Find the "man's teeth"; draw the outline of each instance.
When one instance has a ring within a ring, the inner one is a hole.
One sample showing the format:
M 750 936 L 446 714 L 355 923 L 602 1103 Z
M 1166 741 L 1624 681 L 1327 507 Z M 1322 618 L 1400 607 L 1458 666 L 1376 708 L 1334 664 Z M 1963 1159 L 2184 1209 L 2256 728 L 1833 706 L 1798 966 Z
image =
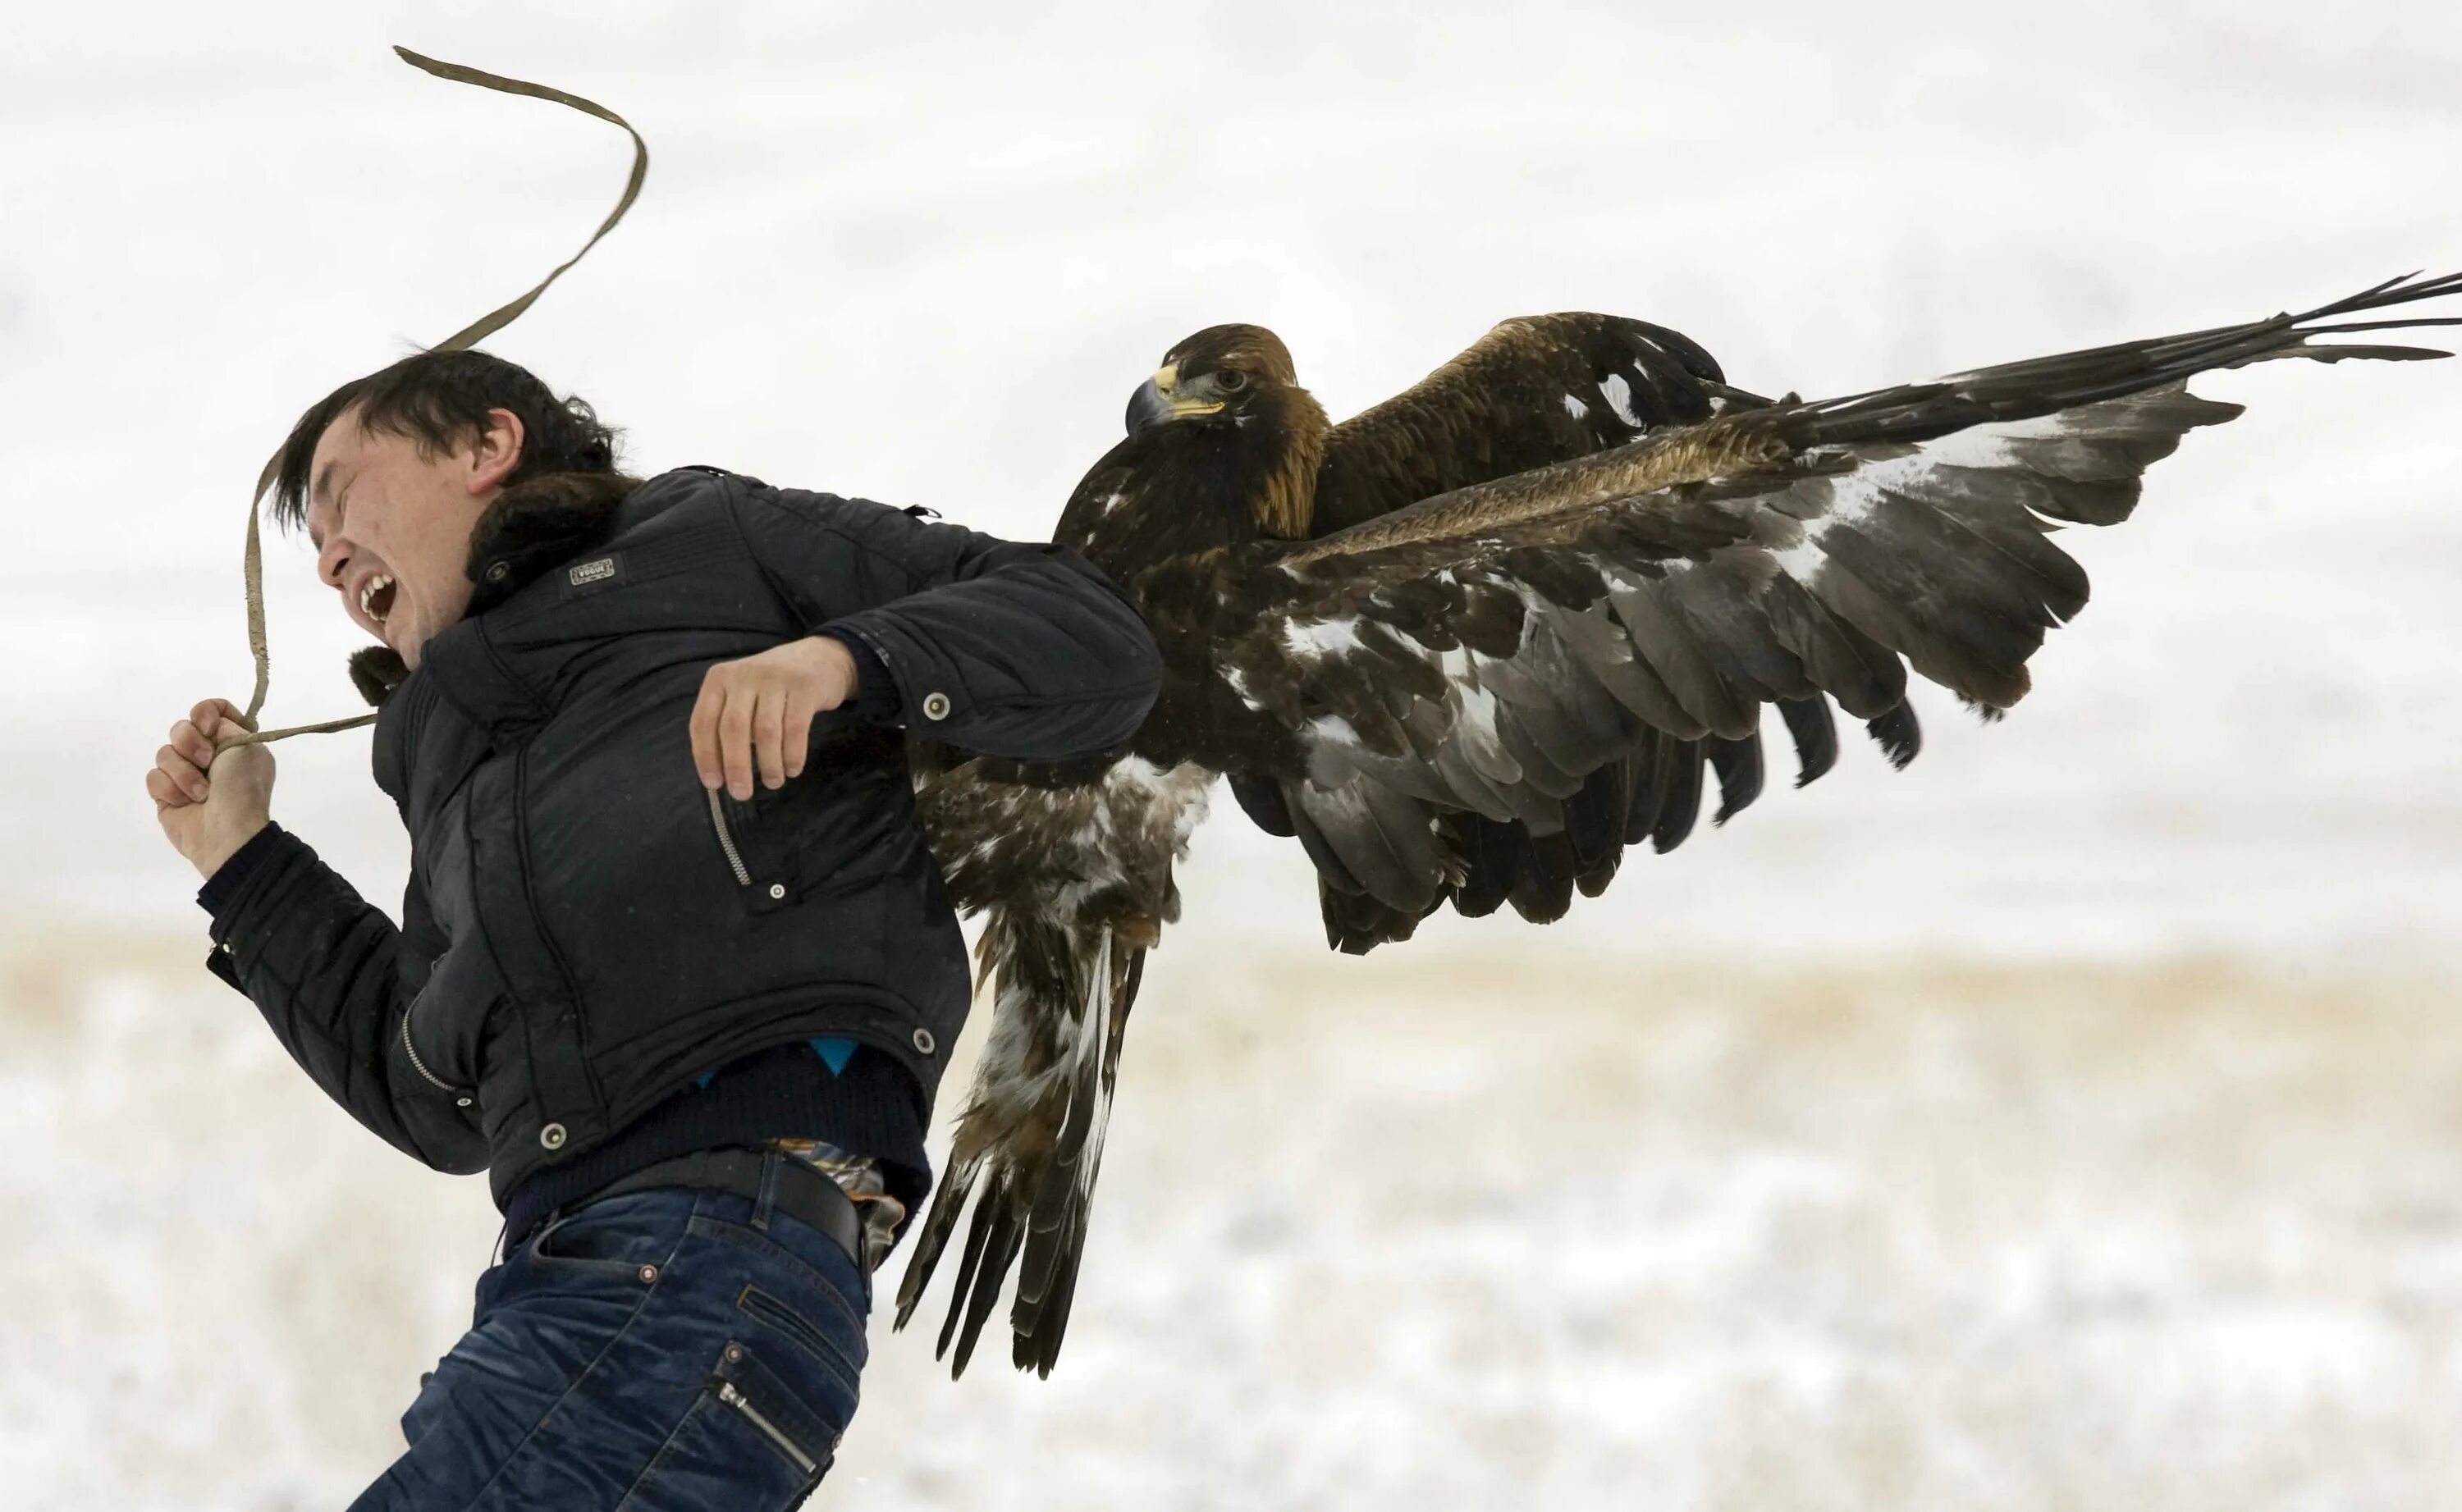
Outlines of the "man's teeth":
M 363 613 L 374 622 L 382 623 L 384 616 L 377 612 L 373 606 L 376 597 L 380 591 L 393 586 L 395 581 L 391 576 L 379 573 L 373 576 L 363 585 L 359 594 L 359 606 Z

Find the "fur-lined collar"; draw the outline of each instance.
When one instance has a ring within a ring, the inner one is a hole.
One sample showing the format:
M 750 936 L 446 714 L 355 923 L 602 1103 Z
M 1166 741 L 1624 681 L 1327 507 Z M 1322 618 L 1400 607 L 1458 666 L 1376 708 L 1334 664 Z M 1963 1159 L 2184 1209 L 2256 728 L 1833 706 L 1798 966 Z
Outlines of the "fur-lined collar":
M 501 491 L 474 523 L 464 571 L 474 587 L 464 617 L 483 613 L 547 569 L 571 558 L 609 533 L 617 508 L 641 480 L 619 473 L 551 473 L 533 478 Z M 353 683 L 371 705 L 378 706 L 409 675 L 405 664 L 393 649 L 378 644 L 354 652 L 348 663 Z

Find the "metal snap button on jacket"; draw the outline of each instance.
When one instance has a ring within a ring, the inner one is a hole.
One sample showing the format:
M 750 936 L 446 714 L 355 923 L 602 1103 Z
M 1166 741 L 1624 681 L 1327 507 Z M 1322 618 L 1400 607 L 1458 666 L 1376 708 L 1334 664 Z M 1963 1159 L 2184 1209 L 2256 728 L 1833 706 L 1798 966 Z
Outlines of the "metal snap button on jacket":
M 490 583 L 503 582 L 510 570 L 510 563 L 501 560 L 489 564 L 485 570 L 485 580 Z
M 783 883 L 773 883 L 767 888 L 768 896 L 774 900 L 782 899 L 786 896 L 787 890 Z
M 559 1122 L 551 1122 L 542 1128 L 539 1135 L 539 1141 L 544 1148 L 553 1150 L 561 1148 L 567 1141 L 567 1129 Z
M 928 1055 L 934 1053 L 937 1043 L 936 1038 L 928 1029 L 918 1027 L 913 1033 L 911 1040 L 917 1051 L 920 1054 Z
M 950 701 L 945 693 L 936 691 L 925 694 L 921 707 L 926 718 L 937 721 L 945 718 L 950 711 Z

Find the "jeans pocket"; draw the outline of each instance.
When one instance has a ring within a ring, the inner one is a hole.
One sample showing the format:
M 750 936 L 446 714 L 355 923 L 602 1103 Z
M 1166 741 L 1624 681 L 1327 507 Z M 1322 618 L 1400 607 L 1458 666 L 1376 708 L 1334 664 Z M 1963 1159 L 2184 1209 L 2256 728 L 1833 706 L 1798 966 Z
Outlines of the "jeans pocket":
M 673 1250 L 681 1224 L 668 1209 L 673 1206 L 672 1194 L 650 1191 L 604 1199 L 552 1219 L 525 1244 L 524 1254 L 546 1272 L 623 1279 L 637 1285 L 654 1284 Z
M 861 1341 L 870 1309 L 869 1280 L 840 1246 L 818 1231 L 788 1217 L 775 1220 L 767 1233 L 736 1222 L 701 1215 L 690 1220 L 689 1232 L 733 1252 L 736 1263 L 745 1267 L 745 1274 L 768 1279 L 772 1295 L 795 1298 L 795 1310 L 820 1321 L 820 1332 L 827 1337 L 846 1336 Z
M 850 1338 L 835 1336 L 775 1295 L 749 1283 L 741 1288 L 736 1300 L 737 1308 L 750 1318 L 778 1332 L 835 1376 L 850 1396 L 859 1398 L 859 1379 L 866 1347 L 859 1327 Z M 832 1320 L 846 1320 L 844 1307 L 834 1307 L 826 1315 Z
M 755 1345 L 729 1339 L 704 1379 L 702 1392 L 621 1502 L 619 1512 L 693 1512 L 717 1507 L 753 1511 L 799 1505 L 828 1469 L 854 1406 L 845 1394 L 801 1392 L 788 1378 L 802 1374 L 789 1369 L 784 1376 L 765 1365 Z

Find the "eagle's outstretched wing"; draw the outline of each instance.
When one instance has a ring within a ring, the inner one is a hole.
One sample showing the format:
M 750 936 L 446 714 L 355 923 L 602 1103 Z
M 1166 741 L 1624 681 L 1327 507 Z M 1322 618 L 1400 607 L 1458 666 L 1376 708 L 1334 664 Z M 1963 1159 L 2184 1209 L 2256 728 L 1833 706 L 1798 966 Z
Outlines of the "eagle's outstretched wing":
M 1141 738 L 1167 742 L 1147 754 L 1270 778 L 1277 820 L 1303 842 L 1330 892 L 1413 920 L 1444 901 L 1470 874 L 1453 815 L 1563 838 L 1571 859 L 1690 827 L 1701 792 L 1698 756 L 1685 771 L 1671 743 L 1705 741 L 1711 757 L 1757 739 L 1763 705 L 1778 704 L 1814 771 L 1831 749 L 1829 700 L 1899 740 L 1907 665 L 1989 713 L 2007 708 L 2027 691 L 2027 658 L 2087 600 L 2084 571 L 2046 538 L 2055 522 L 2115 523 L 2134 508 L 2142 473 L 2192 430 L 2239 413 L 2185 393 L 2189 374 L 2272 357 L 2436 356 L 2414 348 L 2308 346 L 2315 334 L 2454 321 L 2332 323 L 2335 316 L 2462 290 L 2462 278 L 2396 281 L 2306 314 L 2063 354 L 1822 403 L 1780 402 L 1415 504 L 1312 542 L 1227 549 L 1155 564 L 1132 588 L 1143 604 L 1190 607 L 1155 623 L 1174 674 Z M 1594 792 L 1591 777 L 1641 753 L 1664 772 L 1645 788 Z M 1719 766 L 1730 808 L 1759 783 L 1758 759 Z
M 1758 407 L 1768 401 L 1728 385 L 1715 357 L 1680 331 L 1627 317 L 1575 311 L 1509 319 L 1417 384 L 1330 430 L 1319 470 L 1310 534 L 1320 537 L 1434 496 L 1621 445 L 1667 426 L 1699 422 L 1733 407 Z M 1603 889 L 1621 862 L 1621 841 L 1577 855 L 1562 833 L 1534 834 L 1521 821 L 1496 823 L 1466 813 L 1438 819 L 1445 845 L 1463 858 L 1465 870 L 1453 900 L 1464 912 L 1484 914 L 1509 899 L 1525 918 L 1544 923 L 1564 915 L 1577 887 L 1592 896 Z M 1759 780 L 1760 743 L 1672 740 L 1653 750 L 1637 750 L 1591 775 L 1590 784 L 1623 813 L 1635 794 L 1670 793 L 1668 812 L 1692 812 L 1670 789 L 1698 776 L 1705 757 L 1720 772 L 1734 807 Z M 1320 890 L 1330 944 L 1356 953 L 1411 935 L 1420 918 L 1328 886 Z M 1232 794 L 1253 820 L 1275 834 L 1292 834 L 1271 781 L 1234 774 Z M 1662 850 L 1683 838 L 1671 829 L 1654 837 Z
M 1311 535 L 1322 536 L 1442 493 L 1608 449 L 1667 425 L 1710 419 L 1731 401 L 1765 402 L 1728 388 L 1715 357 L 1680 332 L 1638 320 L 1584 311 L 1508 319 L 1415 386 L 1332 428 L 1319 466 Z

